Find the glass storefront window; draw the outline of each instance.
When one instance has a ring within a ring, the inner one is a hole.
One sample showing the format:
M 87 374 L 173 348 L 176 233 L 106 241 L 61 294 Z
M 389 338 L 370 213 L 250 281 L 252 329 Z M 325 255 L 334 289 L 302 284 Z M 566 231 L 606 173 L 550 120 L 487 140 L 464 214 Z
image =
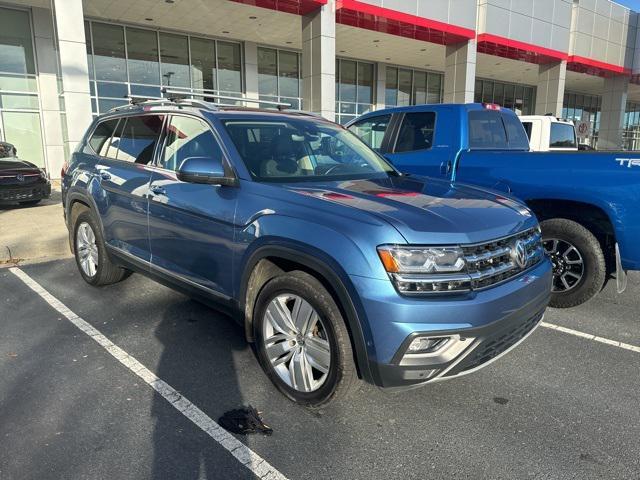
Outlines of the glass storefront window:
M 160 45 L 160 55 L 161 65 L 162 85 L 182 87 L 191 87 L 189 69 L 189 52 L 188 37 L 179 35 L 164 33 L 159 33 Z
M 630 102 L 627 104 L 624 121 L 623 130 L 623 147 L 627 150 L 631 150 L 635 151 L 640 150 L 640 103 Z
M 601 97 L 593 95 L 584 94 L 569 92 L 565 92 L 562 113 L 563 118 L 574 121 L 587 120 L 591 122 L 592 128 L 592 135 L 586 139 L 587 143 L 596 149 L 600 122 Z
M 476 80 L 475 102 L 482 103 L 494 103 L 506 108 L 513 109 L 518 115 L 528 115 L 533 114 L 534 108 L 534 87 L 525 85 L 513 84 L 488 80 Z
M 36 73 L 29 15 L 28 11 L 0 8 L 0 72 L 22 75 L 32 75 Z
M 301 88 L 300 67 L 300 58 L 298 53 L 262 47 L 258 47 L 258 83 L 260 99 L 268 101 L 278 101 L 290 104 L 293 109 L 300 109 L 303 101 L 300 97 Z
M 360 115 L 369 111 L 373 108 L 374 98 L 374 67 L 372 63 L 359 62 L 354 60 L 336 59 L 336 120 L 340 123 L 344 124 Z
M 393 67 L 386 67 L 385 103 L 387 107 L 396 106 L 403 106 L 419 104 L 438 103 L 442 103 L 442 74 L 428 72 L 416 70 Z
M 217 42 L 218 78 L 219 90 L 226 92 L 242 92 L 242 77 L 241 72 L 242 70 L 240 45 L 235 43 L 221 42 Z
M 124 28 L 120 26 L 107 24 L 92 23 L 93 45 L 93 49 L 96 79 L 101 80 L 127 82 L 127 75 L 125 55 Z
M 40 117 L 39 113 L 35 112 L 5 111 L 0 111 L 4 128 L 4 136 L 5 140 L 14 145 L 17 149 L 19 158 L 30 161 L 40 167 L 45 167 L 43 152 L 42 135 Z
M 199 89 L 216 90 L 216 64 L 215 41 L 198 38 L 191 38 L 191 72 L 193 87 Z
M 219 41 L 140 28 L 86 21 L 85 26 L 93 114 L 101 114 L 114 107 L 127 103 L 126 95 L 145 97 L 162 97 L 161 86 L 202 89 L 225 95 L 242 97 L 243 89 L 241 47 L 238 43 Z
M 160 72 L 158 54 L 158 44 L 157 33 L 154 31 L 132 28 L 127 28 L 126 32 L 127 40 L 127 64 L 129 72 L 129 82 L 133 83 L 151 85 L 158 85 L 160 80 Z

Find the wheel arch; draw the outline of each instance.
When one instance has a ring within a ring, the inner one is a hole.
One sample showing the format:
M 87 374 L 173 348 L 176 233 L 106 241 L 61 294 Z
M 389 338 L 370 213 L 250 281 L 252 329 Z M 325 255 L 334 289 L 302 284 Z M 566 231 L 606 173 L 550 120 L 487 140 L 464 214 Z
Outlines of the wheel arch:
M 293 270 L 302 270 L 318 279 L 333 297 L 342 313 L 351 341 L 359 377 L 371 382 L 371 376 L 368 364 L 368 354 L 363 326 L 360 321 L 362 308 L 357 299 L 354 288 L 342 268 L 322 252 L 310 253 L 292 245 L 266 245 L 256 249 L 245 262 L 239 288 L 238 305 L 244 321 L 246 341 L 253 342 L 253 310 L 259 293 L 266 282 L 278 275 Z
M 65 217 L 67 220 L 67 226 L 69 233 L 69 242 L 72 254 L 74 253 L 73 228 L 75 221 L 81 212 L 86 210 L 95 212 L 95 218 L 103 232 L 103 227 L 96 203 L 92 197 L 80 191 L 76 190 L 68 193 L 66 197 L 65 213 Z
M 541 222 L 553 218 L 565 218 L 580 224 L 592 232 L 599 242 L 605 255 L 608 269 L 611 270 L 615 265 L 615 251 L 616 235 L 614 226 L 607 212 L 599 206 L 591 203 L 561 199 L 530 199 L 525 202 L 533 211 Z

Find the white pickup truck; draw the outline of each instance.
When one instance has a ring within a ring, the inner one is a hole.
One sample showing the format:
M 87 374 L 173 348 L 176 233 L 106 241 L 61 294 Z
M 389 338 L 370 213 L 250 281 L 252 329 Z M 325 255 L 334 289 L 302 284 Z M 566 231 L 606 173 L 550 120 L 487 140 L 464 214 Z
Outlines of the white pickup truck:
M 577 151 L 579 147 L 574 123 L 567 120 L 562 120 L 549 115 L 531 115 L 519 117 L 529 138 L 531 151 Z

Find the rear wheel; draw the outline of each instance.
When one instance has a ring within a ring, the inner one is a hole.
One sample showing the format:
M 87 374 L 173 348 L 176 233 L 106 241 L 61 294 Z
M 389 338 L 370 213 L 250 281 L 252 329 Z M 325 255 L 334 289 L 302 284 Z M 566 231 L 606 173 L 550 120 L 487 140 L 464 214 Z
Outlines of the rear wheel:
M 103 237 L 97 223 L 89 210 L 79 213 L 74 226 L 74 250 L 76 262 L 79 270 L 84 280 L 88 283 L 95 286 L 99 286 L 111 284 L 118 282 L 130 275 L 129 271 L 118 266 L 112 263 L 107 254 Z
M 571 220 L 557 218 L 541 222 L 544 247 L 553 264 L 553 276 L 552 297 L 549 305 L 558 308 L 566 308 L 576 306 L 585 302 L 591 298 L 602 289 L 606 276 L 606 261 L 600 243 L 590 231 L 578 223 Z
M 266 284 L 259 294 L 254 312 L 256 346 L 259 361 L 266 373 L 279 390 L 293 401 L 308 406 L 319 407 L 345 395 L 349 392 L 357 377 L 349 335 L 339 309 L 332 297 L 317 279 L 305 272 L 295 271 L 275 277 Z

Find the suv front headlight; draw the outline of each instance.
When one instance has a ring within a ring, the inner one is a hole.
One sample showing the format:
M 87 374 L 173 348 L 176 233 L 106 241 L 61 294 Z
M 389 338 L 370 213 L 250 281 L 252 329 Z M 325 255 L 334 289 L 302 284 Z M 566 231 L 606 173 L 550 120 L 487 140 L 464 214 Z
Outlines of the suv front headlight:
M 463 250 L 459 247 L 429 247 L 388 245 L 378 247 L 378 254 L 386 270 L 389 274 L 399 292 L 405 294 L 418 294 L 444 292 L 457 292 L 471 290 L 470 278 L 466 272 L 466 263 Z

